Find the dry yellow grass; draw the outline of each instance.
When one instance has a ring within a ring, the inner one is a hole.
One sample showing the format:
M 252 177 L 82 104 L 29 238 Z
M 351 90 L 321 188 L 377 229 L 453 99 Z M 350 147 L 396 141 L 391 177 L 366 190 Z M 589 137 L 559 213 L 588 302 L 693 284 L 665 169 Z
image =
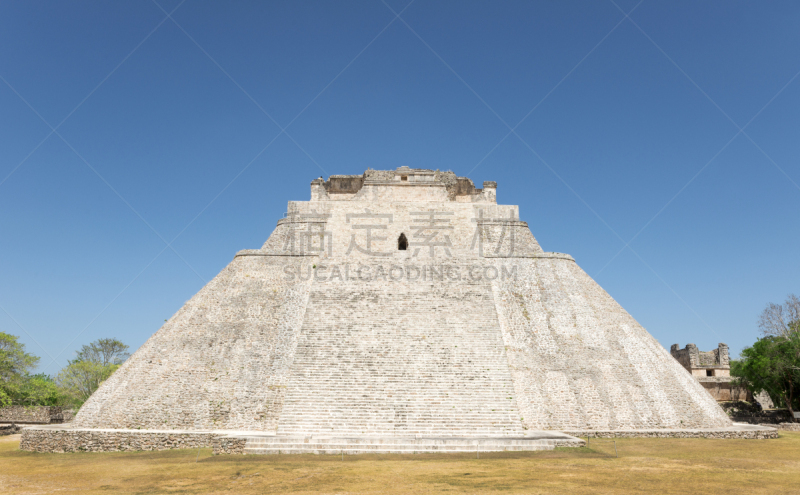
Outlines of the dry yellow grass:
M 577 494 L 679 493 L 726 494 L 800 493 L 800 433 L 786 432 L 777 440 L 638 439 L 617 439 L 620 458 L 614 458 L 612 443 L 596 444 L 590 449 L 565 449 L 549 452 L 482 454 L 480 460 L 471 455 L 364 455 L 339 457 L 306 455 L 282 456 L 212 456 L 208 448 L 196 451 L 109 453 L 45 454 L 18 451 L 19 436 L 0 438 L 0 491 L 7 493 L 398 493 L 462 492 L 473 493 Z

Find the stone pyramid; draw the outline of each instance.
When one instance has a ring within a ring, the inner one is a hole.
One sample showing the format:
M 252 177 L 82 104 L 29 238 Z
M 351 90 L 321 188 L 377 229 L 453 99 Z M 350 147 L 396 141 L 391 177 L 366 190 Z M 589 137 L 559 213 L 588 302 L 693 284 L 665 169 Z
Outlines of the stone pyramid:
M 175 314 L 80 408 L 75 427 L 258 431 L 285 434 L 469 436 L 523 436 L 527 430 L 718 428 L 732 425 L 723 410 L 677 361 L 567 255 L 543 251 L 514 206 L 496 204 L 496 182 L 486 182 L 477 190 L 471 180 L 446 172 L 401 167 L 392 171 L 369 170 L 360 176 L 333 176 L 311 182 L 311 201 L 289 202 L 288 211 L 261 249 L 239 251 L 231 263 Z

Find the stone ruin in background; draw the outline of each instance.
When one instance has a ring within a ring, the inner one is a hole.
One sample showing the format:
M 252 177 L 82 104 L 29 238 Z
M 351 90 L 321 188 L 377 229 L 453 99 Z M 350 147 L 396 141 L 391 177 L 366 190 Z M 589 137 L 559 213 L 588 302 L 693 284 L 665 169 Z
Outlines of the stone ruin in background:
M 684 349 L 680 349 L 678 344 L 673 344 L 670 349 L 671 354 L 717 401 L 742 401 L 753 402 L 754 398 L 752 393 L 745 388 L 735 384 L 735 380 L 730 374 L 730 366 L 729 347 L 723 343 L 719 343 L 718 348 L 711 351 L 699 351 L 695 344 L 688 344 Z M 767 393 L 762 392 L 756 395 L 755 400 L 765 409 L 770 409 L 774 406 Z

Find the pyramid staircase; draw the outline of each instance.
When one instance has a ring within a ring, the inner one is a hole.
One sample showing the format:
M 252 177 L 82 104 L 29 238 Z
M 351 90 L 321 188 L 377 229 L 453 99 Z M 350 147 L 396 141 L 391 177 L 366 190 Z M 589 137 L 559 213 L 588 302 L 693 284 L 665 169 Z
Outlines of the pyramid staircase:
M 519 437 L 524 436 L 490 285 L 486 282 L 446 281 L 410 283 L 360 282 L 319 283 L 312 288 L 277 430 L 278 435 L 328 435 L 332 436 Z M 402 443 L 390 447 L 403 450 Z

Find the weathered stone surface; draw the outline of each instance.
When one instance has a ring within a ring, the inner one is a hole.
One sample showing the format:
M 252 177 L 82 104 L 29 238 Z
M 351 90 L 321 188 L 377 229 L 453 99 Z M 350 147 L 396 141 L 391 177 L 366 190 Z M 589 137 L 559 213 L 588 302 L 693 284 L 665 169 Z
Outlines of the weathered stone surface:
M 691 429 L 651 429 L 629 430 L 572 430 L 564 432 L 577 437 L 618 438 L 701 438 L 724 439 L 771 439 L 778 438 L 778 432 L 774 425 L 751 425 L 735 423 L 731 426 L 726 428 Z
M 66 422 L 71 420 L 73 416 L 72 410 L 65 410 L 60 407 L 50 406 L 28 406 L 14 405 L 0 408 L 0 423 L 39 424 L 61 423 Z
M 762 426 L 773 427 L 779 430 L 792 431 L 800 431 L 800 423 L 781 423 L 777 424 L 762 424 Z
M 144 451 L 211 447 L 213 439 L 220 435 L 210 432 L 192 432 L 104 430 L 70 429 L 27 428 L 22 431 L 22 438 L 20 444 L 20 450 L 55 453 L 78 452 Z
M 312 288 L 278 427 L 278 434 L 327 433 L 358 435 L 452 435 L 521 436 L 523 432 L 499 326 L 490 282 L 483 280 L 460 280 L 428 275 L 423 282 L 421 273 L 416 281 L 398 280 L 388 285 L 385 280 L 319 280 Z M 382 264 L 365 263 L 361 265 L 376 273 Z M 463 273 L 470 267 L 453 263 L 452 268 Z
M 521 415 L 529 429 L 556 429 L 713 428 L 731 425 L 728 416 L 676 360 L 575 263 L 566 259 L 516 259 L 517 279 L 494 280 L 495 297 Z
M 219 437 L 214 439 L 212 452 L 214 455 L 225 454 L 244 454 L 245 452 L 246 439 L 244 438 Z
M 283 272 L 284 267 L 305 266 L 304 257 L 239 257 L 194 297 L 109 378 L 81 409 L 75 420 L 77 427 L 176 429 L 227 429 L 274 430 L 282 404 L 288 371 L 293 359 L 297 336 L 302 321 L 310 286 L 309 282 L 287 282 Z
M 670 349 L 671 355 L 693 376 L 698 380 L 709 394 L 717 401 L 753 401 L 753 394 L 746 388 L 735 384 L 734 378 L 730 376 L 730 367 L 729 348 L 725 343 L 720 343 L 717 349 L 705 352 L 699 350 L 695 344 L 689 344 L 682 350 L 678 344 L 673 344 Z M 771 400 L 767 406 L 772 407 Z
M 582 447 L 587 443 L 583 440 L 560 432 L 531 432 L 519 437 L 412 437 L 399 435 L 385 436 L 277 436 L 254 435 L 223 437 L 215 441 L 215 450 L 220 444 L 220 451 L 224 445 L 231 453 L 264 455 L 275 454 L 368 454 L 373 453 L 408 454 L 522 451 L 552 450 L 556 447 Z M 238 440 L 244 443 L 228 447 L 227 440 Z

